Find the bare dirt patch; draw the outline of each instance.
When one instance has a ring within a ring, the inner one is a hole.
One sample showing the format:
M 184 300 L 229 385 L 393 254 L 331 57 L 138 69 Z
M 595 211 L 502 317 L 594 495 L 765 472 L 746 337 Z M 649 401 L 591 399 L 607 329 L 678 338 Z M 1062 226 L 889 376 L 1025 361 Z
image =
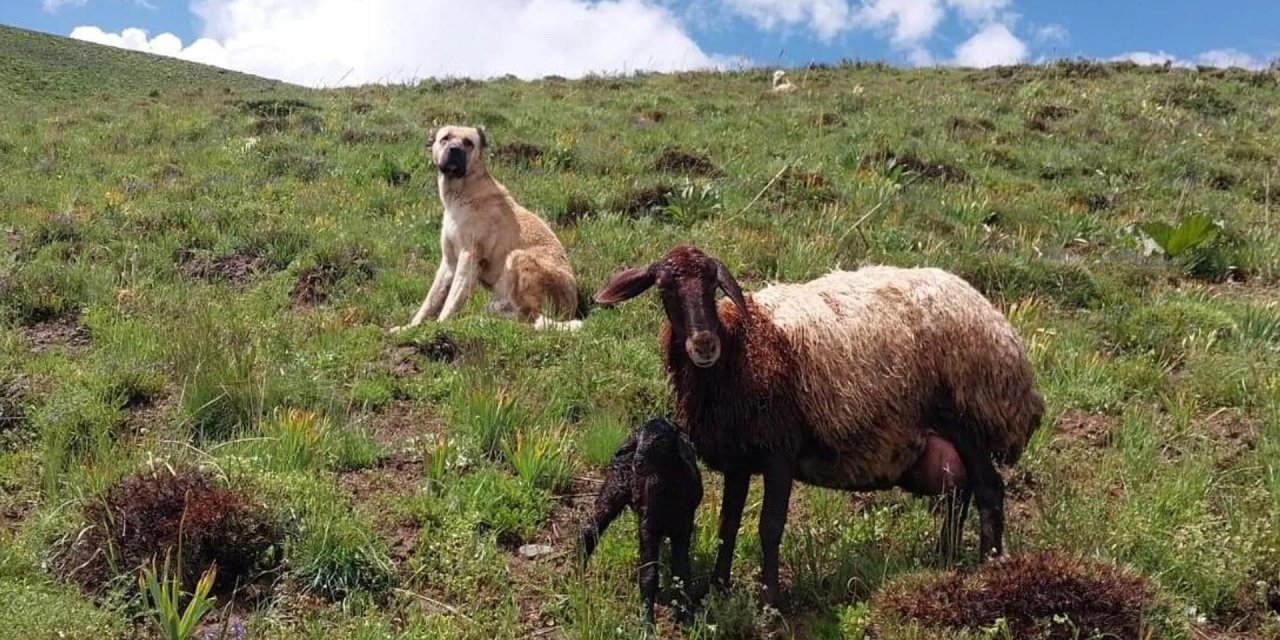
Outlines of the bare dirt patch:
M 1111 416 L 1074 409 L 1069 409 L 1059 417 L 1053 428 L 1054 437 L 1068 442 L 1079 443 L 1095 447 L 1102 447 L 1108 444 L 1110 434 L 1116 425 L 1116 419 Z
M 968 178 L 968 174 L 963 169 L 947 163 L 924 160 L 910 153 L 899 153 L 886 148 L 864 155 L 861 161 L 861 168 L 869 169 L 891 165 L 895 167 L 900 167 L 905 171 L 917 174 L 925 179 L 948 183 L 954 183 L 965 182 Z
M 1228 466 L 1235 462 L 1242 456 L 1255 448 L 1261 425 L 1257 421 L 1230 410 L 1222 409 L 1200 420 L 1192 421 L 1212 439 L 1219 466 Z
M 669 147 L 663 151 L 655 161 L 654 166 L 655 170 L 660 171 L 678 173 L 687 173 L 696 175 L 712 177 L 721 175 L 721 170 L 704 154 L 687 151 L 673 147 Z
M 407 453 L 398 453 L 379 461 L 375 468 L 346 471 L 339 474 L 337 483 L 353 496 L 357 505 L 369 512 L 375 527 L 388 543 L 389 555 L 397 567 L 401 566 L 411 558 L 416 549 L 421 525 L 409 515 L 397 512 L 393 504 L 396 500 L 411 497 L 421 488 L 424 478 L 423 462 L 419 456 Z
M 1039 492 L 1039 483 L 1035 476 L 1027 468 L 1017 468 L 1010 471 L 1005 478 L 1006 498 L 1005 512 L 1008 520 L 1019 524 L 1029 522 L 1041 513 L 1043 502 Z
M 532 539 L 524 540 L 524 544 L 547 545 L 552 551 L 529 560 L 514 549 L 509 560 L 510 576 L 514 590 L 519 594 L 524 632 L 534 634 L 554 634 L 554 620 L 542 612 L 543 606 L 553 594 L 546 591 L 549 587 L 545 574 L 549 571 L 557 573 L 572 571 L 577 558 L 577 531 L 590 511 L 602 478 L 594 476 L 574 477 L 570 490 L 557 498 L 557 503 L 545 526 Z M 543 635 L 539 637 L 555 637 Z
M 185 277 L 215 282 L 226 282 L 236 285 L 244 285 L 256 274 L 272 271 L 271 262 L 265 257 L 249 251 L 240 251 L 230 254 L 216 257 L 206 251 L 188 249 L 183 251 L 179 259 L 179 270 Z
M 89 330 L 76 319 L 72 317 L 59 317 L 34 324 L 25 328 L 23 332 L 31 345 L 31 350 L 36 353 L 42 353 L 56 347 L 64 347 L 74 351 L 82 349 L 89 344 L 91 338 Z
M 656 184 L 648 186 L 636 188 L 618 195 L 611 202 L 608 208 L 621 213 L 633 219 L 648 216 L 659 215 L 672 203 L 672 196 L 676 189 L 669 184 Z
M 995 130 L 995 124 L 991 120 L 984 118 L 970 118 L 958 116 L 952 116 L 948 118 L 947 127 L 952 136 L 960 138 L 976 138 Z
M 426 437 L 444 434 L 446 428 L 445 423 L 436 415 L 427 409 L 408 401 L 398 401 L 392 403 L 379 412 L 370 416 L 365 424 L 370 434 L 380 445 L 392 452 L 417 451 L 417 443 Z
M 501 144 L 493 150 L 491 155 L 496 161 L 506 164 L 517 164 L 532 165 L 537 163 L 541 158 L 544 152 L 540 147 L 526 142 L 515 141 Z
M 1151 606 L 1153 592 L 1145 579 L 1109 564 L 1052 551 L 1041 551 L 1004 557 L 984 563 L 969 572 L 948 572 L 923 578 L 909 577 L 886 586 L 875 599 L 874 606 L 907 620 L 916 621 L 930 628 L 975 629 L 992 625 L 1000 618 L 1006 619 L 1014 638 L 1069 639 L 1077 634 L 1137 640 L 1143 628 L 1143 615 Z M 1055 617 L 1065 614 L 1073 624 L 1054 623 Z

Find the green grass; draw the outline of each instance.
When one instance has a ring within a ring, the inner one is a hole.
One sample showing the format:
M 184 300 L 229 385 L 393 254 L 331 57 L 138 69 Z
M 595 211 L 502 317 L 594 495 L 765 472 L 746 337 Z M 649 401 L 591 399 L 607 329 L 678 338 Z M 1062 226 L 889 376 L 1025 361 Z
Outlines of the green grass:
M 1012 475 L 1007 548 L 1076 551 L 1141 572 L 1176 616 L 1152 623 L 1172 637 L 1245 623 L 1251 637 L 1280 637 L 1280 624 L 1261 596 L 1280 582 L 1280 198 L 1280 128 L 1276 74 L 1066 63 L 976 71 L 852 65 L 792 72 L 801 90 L 787 97 L 769 96 L 766 71 L 534 81 L 444 82 L 320 91 L 0 27 L 0 411 L 0 621 L 24 637 L 130 637 L 136 620 L 126 603 L 94 602 L 45 570 L 51 550 L 80 531 L 79 506 L 151 460 L 210 464 L 247 486 L 288 525 L 283 570 L 266 581 L 272 596 L 242 614 L 253 638 L 517 638 L 552 622 L 570 638 L 630 638 L 639 627 L 634 519 L 621 517 L 584 573 L 559 556 L 530 563 L 515 550 L 530 541 L 569 553 L 583 498 L 563 495 L 596 481 L 629 428 L 670 409 L 655 340 L 663 312 L 653 296 L 590 315 L 580 333 L 540 332 L 484 313 L 482 292 L 455 319 L 392 338 L 383 332 L 413 315 L 438 261 L 440 207 L 421 145 L 429 127 L 448 122 L 487 125 L 495 155 L 489 167 L 523 204 L 552 221 L 585 290 L 594 291 L 619 267 L 647 264 L 679 242 L 693 242 L 723 260 L 747 290 L 869 263 L 940 266 L 964 275 L 1006 310 L 1025 339 L 1048 405 L 1047 422 Z M 761 613 L 749 587 L 759 565 L 759 485 L 752 487 L 731 594 L 710 599 L 684 637 L 844 637 L 869 619 L 866 605 L 886 582 L 937 568 L 929 503 L 894 492 L 852 497 L 806 486 L 796 489 L 783 549 L 789 611 L 780 619 Z M 1204 215 L 1223 225 L 1188 261 L 1144 254 L 1139 225 Z M 708 471 L 694 549 L 695 587 L 703 587 L 713 562 L 720 478 Z M 673 150 L 704 157 L 712 166 L 689 170 L 658 161 Z M 459 346 L 454 361 L 428 359 L 438 332 Z

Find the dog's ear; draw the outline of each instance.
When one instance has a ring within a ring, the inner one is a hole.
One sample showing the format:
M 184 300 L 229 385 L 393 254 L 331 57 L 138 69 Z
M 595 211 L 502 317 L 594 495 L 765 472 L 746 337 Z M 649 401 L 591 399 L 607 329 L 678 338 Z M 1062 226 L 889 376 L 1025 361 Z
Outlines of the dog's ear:
M 594 300 L 601 305 L 612 305 L 636 297 L 651 287 L 655 282 L 655 277 L 653 271 L 653 265 L 646 267 L 625 269 L 614 274 L 606 285 L 593 296 Z
M 426 146 L 429 148 L 433 147 L 436 140 L 438 130 L 433 128 L 428 134 L 426 141 Z
M 747 308 L 744 296 L 738 284 L 735 279 L 722 262 L 715 260 L 717 271 L 717 284 L 734 303 L 745 313 Z
M 486 131 L 483 125 L 479 125 L 475 127 L 479 137 L 479 146 L 482 150 L 487 147 L 487 142 Z

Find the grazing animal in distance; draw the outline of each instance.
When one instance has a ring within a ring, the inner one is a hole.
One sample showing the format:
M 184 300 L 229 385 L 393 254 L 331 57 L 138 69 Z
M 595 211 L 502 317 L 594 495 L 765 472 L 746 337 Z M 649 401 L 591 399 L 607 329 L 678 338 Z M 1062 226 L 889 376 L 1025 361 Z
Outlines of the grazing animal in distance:
M 783 70 L 779 69 L 774 72 L 771 91 L 775 93 L 788 93 L 795 90 L 795 86 L 791 84 Z
M 958 540 L 971 496 L 979 510 L 981 555 L 1002 553 L 1004 486 L 994 463 L 1014 464 L 1043 418 L 1044 400 L 1036 388 L 1022 341 L 1004 316 L 964 279 L 939 269 L 871 266 L 852 271 L 835 271 L 806 283 L 772 285 L 748 297 L 722 262 L 691 246 L 679 246 L 651 265 L 617 271 L 594 298 L 602 305 L 613 305 L 657 286 L 666 317 L 658 339 L 679 422 L 686 430 L 700 459 L 725 477 L 713 585 L 728 586 L 734 549 L 751 476 L 763 475 L 764 494 L 759 526 L 765 603 L 778 602 L 778 557 L 793 481 L 856 492 L 901 487 L 917 494 L 956 493 L 946 513 L 939 548 L 949 554 Z M 729 298 L 717 302 L 717 288 Z
M 516 202 L 507 189 L 487 172 L 484 155 L 488 146 L 485 129 L 449 125 L 439 128 L 427 142 L 438 173 L 438 193 L 444 207 L 441 235 L 441 260 L 428 293 L 409 324 L 391 330 L 397 332 L 420 325 L 427 318 L 443 321 L 455 314 L 468 299 L 477 283 L 494 293 L 488 311 L 507 317 L 514 317 L 539 329 L 577 330 L 582 321 L 569 318 L 579 310 L 578 289 L 565 250 L 546 222 Z M 543 316 L 543 304 L 549 301 L 560 321 Z
M 591 519 L 582 526 L 579 536 L 582 564 L 586 564 L 607 527 L 628 507 L 637 515 L 640 547 L 638 581 L 643 601 L 646 624 L 654 623 L 654 601 L 657 593 L 659 548 L 664 538 L 670 539 L 673 576 L 679 580 L 680 617 L 687 620 L 692 610 L 689 594 L 691 575 L 689 555 L 696 509 L 703 496 L 701 477 L 692 445 L 674 424 L 662 417 L 648 421 L 628 437 L 617 450 L 608 467 L 604 483 L 597 494 Z

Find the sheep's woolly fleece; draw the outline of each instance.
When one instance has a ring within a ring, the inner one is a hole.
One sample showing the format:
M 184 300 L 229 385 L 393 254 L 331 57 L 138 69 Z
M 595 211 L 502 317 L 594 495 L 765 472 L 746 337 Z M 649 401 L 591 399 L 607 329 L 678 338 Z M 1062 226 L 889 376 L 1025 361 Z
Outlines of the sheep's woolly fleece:
M 773 285 L 749 297 L 754 319 L 747 334 L 775 329 L 787 344 L 796 370 L 774 381 L 789 380 L 811 435 L 827 450 L 820 455 L 799 455 L 798 477 L 806 482 L 840 489 L 892 484 L 913 464 L 923 446 L 928 429 L 973 429 L 982 436 L 996 461 L 1015 463 L 1043 413 L 1043 400 L 1035 388 L 1023 344 L 1005 317 L 963 279 L 942 270 L 873 266 L 850 272 L 834 272 L 806 283 Z M 732 302 L 721 301 L 719 312 L 725 327 L 736 333 L 742 326 Z

